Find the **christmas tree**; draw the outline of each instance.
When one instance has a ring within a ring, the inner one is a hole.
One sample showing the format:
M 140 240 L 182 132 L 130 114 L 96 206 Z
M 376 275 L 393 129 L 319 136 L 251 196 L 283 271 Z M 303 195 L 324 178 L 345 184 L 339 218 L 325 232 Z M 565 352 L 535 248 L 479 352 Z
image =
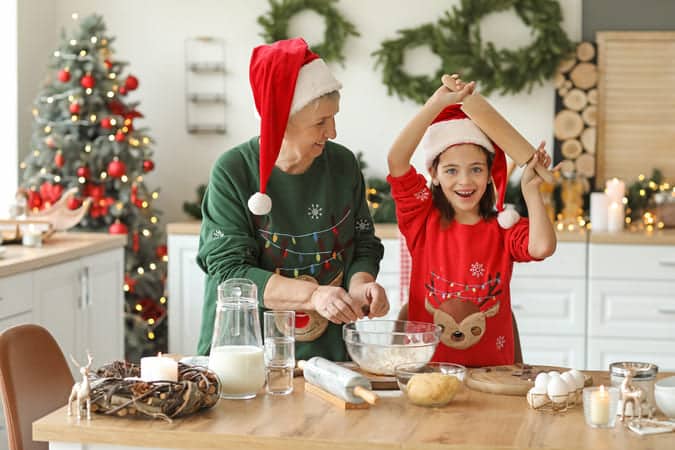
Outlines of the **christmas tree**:
M 125 252 L 125 290 L 126 358 L 135 361 L 142 355 L 166 350 L 166 304 L 165 287 L 167 251 L 159 221 L 159 212 L 152 205 L 159 193 L 146 187 L 142 176 L 154 169 L 152 141 L 145 128 L 136 128 L 135 120 L 144 117 L 137 109 L 138 102 L 127 101 L 127 96 L 139 86 L 139 80 L 132 75 L 122 75 L 127 63 L 114 59 L 111 45 L 114 39 L 107 35 L 102 16 L 92 15 L 80 21 L 78 29 L 69 36 L 62 30 L 60 46 L 53 52 L 48 79 L 35 100 L 33 110 L 34 122 L 29 156 L 21 163 L 22 175 L 21 187 L 26 191 L 29 212 L 51 207 L 68 190 L 74 188 L 75 194 L 67 198 L 67 208 L 77 209 L 87 197 L 92 199 L 92 206 L 78 226 L 84 230 L 129 235 Z

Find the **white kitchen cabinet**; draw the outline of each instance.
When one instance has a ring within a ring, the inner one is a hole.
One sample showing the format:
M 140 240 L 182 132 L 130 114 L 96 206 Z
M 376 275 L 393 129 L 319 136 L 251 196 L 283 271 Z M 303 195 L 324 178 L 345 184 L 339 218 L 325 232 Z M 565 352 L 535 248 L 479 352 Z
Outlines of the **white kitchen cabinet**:
M 661 370 L 675 370 L 675 245 L 627 245 L 596 243 L 591 242 L 589 246 L 588 332 L 588 369 L 607 369 L 609 362 L 632 360 L 656 363 Z
M 170 256 L 168 266 L 168 286 L 170 299 L 169 306 L 168 321 L 169 339 L 168 346 L 169 352 L 185 355 L 192 355 L 196 354 L 201 325 L 201 318 L 205 284 L 205 275 L 196 262 L 196 258 L 198 250 L 199 236 L 195 234 L 188 234 L 180 235 L 168 234 L 168 252 Z
M 80 378 L 79 373 L 70 361 L 69 355 L 73 355 L 79 362 L 86 362 L 86 350 L 90 350 L 97 366 L 124 357 L 123 295 L 124 251 L 122 247 L 112 249 L 107 248 L 96 251 L 73 249 L 74 256 L 60 256 L 53 249 L 49 254 L 51 264 L 44 265 L 37 251 L 34 260 L 25 264 L 34 264 L 37 268 L 0 278 L 0 331 L 13 326 L 25 323 L 36 323 L 47 328 L 57 341 L 70 365 L 75 379 Z M 8 448 L 3 409 L 0 413 L 0 450 Z M 76 242 L 77 238 L 74 232 L 70 237 Z
M 530 364 L 556 365 L 581 369 L 585 368 L 586 298 L 586 242 L 559 242 L 555 254 L 541 262 L 515 263 L 511 283 L 511 304 L 518 326 L 524 361 Z
M 401 295 L 400 276 L 400 244 L 398 239 L 382 239 L 382 243 L 384 247 L 384 254 L 383 259 L 380 264 L 380 270 L 376 281 L 384 288 L 390 303 L 390 312 L 382 319 L 388 319 L 395 320 L 398 316 L 402 303 L 407 303 L 407 296 L 403 299 Z

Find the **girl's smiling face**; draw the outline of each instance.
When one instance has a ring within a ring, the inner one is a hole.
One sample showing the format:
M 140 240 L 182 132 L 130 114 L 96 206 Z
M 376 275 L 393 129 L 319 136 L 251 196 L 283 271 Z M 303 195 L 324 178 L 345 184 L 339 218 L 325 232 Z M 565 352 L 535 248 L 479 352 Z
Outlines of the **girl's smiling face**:
M 441 188 L 443 193 L 455 212 L 455 218 L 461 223 L 474 223 L 480 219 L 479 204 L 488 186 L 490 178 L 487 156 L 482 148 L 474 144 L 465 143 L 453 146 L 447 149 L 440 155 L 437 166 L 431 169 L 432 182 Z

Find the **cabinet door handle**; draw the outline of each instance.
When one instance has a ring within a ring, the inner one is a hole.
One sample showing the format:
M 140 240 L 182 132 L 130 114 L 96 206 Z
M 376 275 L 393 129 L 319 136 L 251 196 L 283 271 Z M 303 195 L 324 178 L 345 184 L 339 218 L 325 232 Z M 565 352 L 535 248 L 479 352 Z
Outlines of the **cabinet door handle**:
M 659 265 L 667 267 L 675 267 L 675 260 L 659 260 L 658 263 Z
M 91 306 L 91 302 L 89 290 L 89 274 L 88 267 L 83 267 L 80 273 L 81 291 L 81 300 L 80 302 L 81 306 L 81 310 L 88 306 Z
M 675 315 L 675 309 L 667 309 L 662 308 L 658 309 L 658 311 L 660 314 L 673 315 Z

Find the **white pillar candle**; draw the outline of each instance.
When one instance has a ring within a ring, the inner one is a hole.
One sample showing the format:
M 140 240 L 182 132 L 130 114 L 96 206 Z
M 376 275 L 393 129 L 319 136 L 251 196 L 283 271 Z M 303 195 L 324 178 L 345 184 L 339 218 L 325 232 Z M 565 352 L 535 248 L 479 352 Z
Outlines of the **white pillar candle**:
M 607 231 L 608 225 L 608 215 L 609 199 L 606 193 L 595 192 L 597 193 L 591 193 L 590 198 L 590 219 L 593 231 Z
M 625 195 L 625 183 L 617 178 L 613 178 L 606 181 L 606 192 L 609 198 L 609 201 L 612 202 L 622 203 Z
M 178 363 L 172 359 L 159 354 L 157 357 L 147 357 L 141 358 L 141 379 L 146 382 L 157 381 L 178 381 Z
M 602 385 L 599 390 L 591 392 L 589 410 L 590 420 L 593 425 L 606 425 L 609 421 L 610 416 L 609 393 Z
M 623 203 L 612 202 L 608 209 L 607 228 L 609 232 L 618 232 L 623 230 L 625 219 L 624 208 Z
M 42 236 L 41 231 L 36 228 L 34 224 L 30 224 L 29 226 L 23 229 L 22 245 L 29 247 L 41 247 L 42 243 Z

